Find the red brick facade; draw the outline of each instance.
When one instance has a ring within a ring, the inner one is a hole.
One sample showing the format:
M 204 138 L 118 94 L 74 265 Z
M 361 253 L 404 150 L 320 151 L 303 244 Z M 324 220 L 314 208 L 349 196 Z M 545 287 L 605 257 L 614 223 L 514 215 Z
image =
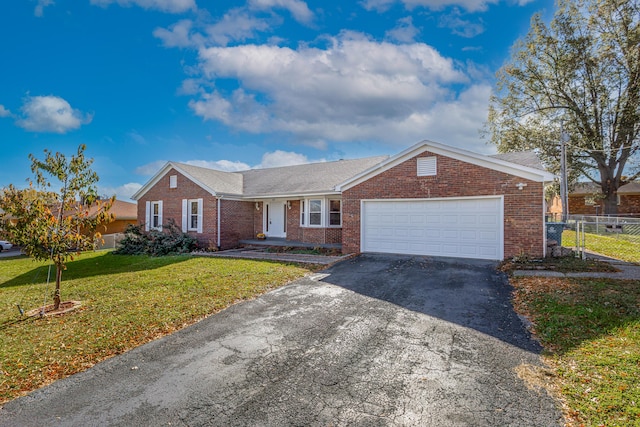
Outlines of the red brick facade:
M 342 240 L 342 228 L 338 227 L 302 227 L 300 224 L 300 200 L 290 200 L 291 208 L 287 213 L 287 240 L 298 241 L 306 243 L 323 244 L 340 244 Z
M 146 217 L 146 202 L 162 201 L 162 222 L 166 225 L 171 218 L 180 228 L 182 220 L 182 199 L 203 199 L 202 232 L 189 231 L 188 233 L 198 240 L 198 245 L 203 248 L 216 248 L 218 243 L 217 205 L 218 200 L 208 192 L 198 185 L 175 170 L 172 169 L 166 174 L 138 200 L 138 223 L 144 224 Z M 221 249 L 236 247 L 239 239 L 247 239 L 255 237 L 253 220 L 254 204 L 250 202 L 227 200 L 223 198 L 221 202 L 221 231 L 220 245 Z M 177 188 L 170 188 L 170 179 L 173 175 L 177 176 Z
M 595 205 L 585 204 L 585 198 L 594 199 L 590 196 L 578 195 L 569 195 L 568 200 L 568 212 L 572 215 L 604 215 L 604 201 L 595 199 Z M 618 206 L 618 214 L 627 216 L 631 215 L 640 217 L 640 194 L 620 194 L 619 196 L 620 202 Z
M 544 250 L 543 184 L 444 156 L 424 152 L 344 191 L 342 195 L 342 227 L 300 227 L 300 199 L 289 200 L 290 209 L 286 209 L 286 232 L 288 240 L 317 244 L 330 243 L 342 243 L 342 252 L 347 253 L 360 253 L 361 232 L 360 209 L 362 200 L 379 199 L 419 199 L 488 196 L 504 196 L 504 258 L 525 254 L 535 257 L 543 256 Z M 138 216 L 140 224 L 145 222 L 146 201 L 163 201 L 162 215 L 164 224 L 172 218 L 181 226 L 182 199 L 203 199 L 203 233 L 189 232 L 197 238 L 201 247 L 214 249 L 218 241 L 218 203 L 220 203 L 220 249 L 236 248 L 239 240 L 251 239 L 263 231 L 264 202 L 233 200 L 225 197 L 218 199 L 186 177 L 172 168 L 138 200 Z M 437 176 L 417 176 L 417 157 L 437 157 Z M 177 188 L 170 188 L 170 176 L 177 176 Z M 520 189 L 519 183 L 527 184 Z
M 360 214 L 361 199 L 370 199 L 431 198 L 504 195 L 504 254 L 506 258 L 524 253 L 535 257 L 542 256 L 544 252 L 543 217 L 543 184 L 446 157 L 424 152 L 343 192 L 342 198 L 343 220 L 343 231 L 342 244 L 344 253 L 356 253 L 360 251 Z M 437 156 L 437 176 L 417 176 L 417 157 L 430 157 Z M 518 182 L 527 184 L 521 191 L 518 187 Z

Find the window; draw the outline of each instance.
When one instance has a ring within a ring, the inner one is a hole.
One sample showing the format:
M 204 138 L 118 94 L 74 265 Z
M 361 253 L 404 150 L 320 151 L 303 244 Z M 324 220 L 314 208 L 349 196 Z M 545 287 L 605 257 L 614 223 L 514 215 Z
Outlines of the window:
M 152 227 L 155 228 L 159 228 L 161 224 L 160 223 L 160 216 L 159 203 L 157 202 L 153 202 L 152 205 Z
M 341 199 L 304 199 L 300 201 L 300 225 L 303 227 L 342 227 Z
M 161 230 L 162 226 L 162 201 L 146 201 L 146 207 L 145 230 L 148 231 L 152 229 Z
M 202 233 L 203 223 L 203 199 L 182 199 L 182 232 L 195 231 L 198 233 Z
M 170 179 L 170 188 L 177 188 L 177 175 L 173 175 L 169 177 Z
M 329 200 L 329 226 L 341 226 L 341 200 Z
M 198 220 L 199 204 L 197 200 L 190 200 L 188 204 L 189 208 L 188 216 L 189 218 L 189 225 L 188 229 L 191 231 L 198 231 L 198 225 L 199 221 Z
M 309 202 L 309 226 L 322 226 L 322 199 L 310 199 Z
M 593 196 L 587 196 L 584 198 L 584 202 L 586 206 L 594 206 L 596 203 L 595 197 Z
M 417 176 L 436 176 L 437 166 L 436 157 L 434 156 L 432 157 L 422 157 L 417 159 Z

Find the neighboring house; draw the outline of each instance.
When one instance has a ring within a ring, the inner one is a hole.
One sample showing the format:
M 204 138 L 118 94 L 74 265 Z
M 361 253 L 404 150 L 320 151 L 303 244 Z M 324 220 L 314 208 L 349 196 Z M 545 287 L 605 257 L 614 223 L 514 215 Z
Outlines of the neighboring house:
M 571 215 L 604 215 L 602 190 L 599 185 L 591 182 L 587 183 L 577 183 L 568 196 L 568 213 Z M 635 216 L 640 217 L 640 182 L 635 181 L 622 186 L 618 190 L 618 215 L 623 216 Z M 562 212 L 562 204 L 559 197 L 555 195 L 548 212 L 556 217 Z
M 123 233 L 128 225 L 138 225 L 137 216 L 137 204 L 135 203 L 127 202 L 119 200 L 115 200 L 109 212 L 115 215 L 115 219 L 113 222 L 106 224 L 100 226 L 97 231 L 104 235 L 110 234 Z M 89 209 L 89 215 L 94 215 L 97 209 L 95 206 Z
M 233 248 L 242 240 L 254 238 L 259 232 L 272 237 L 315 244 L 340 243 L 344 253 L 375 252 L 458 257 L 498 260 L 518 255 L 543 256 L 545 249 L 543 186 L 555 177 L 543 170 L 533 152 L 487 156 L 425 140 L 391 157 L 377 157 L 235 172 L 226 172 L 169 162 L 132 197 L 138 201 L 138 220 L 146 229 L 161 228 L 171 217 L 185 231 L 195 236 L 203 247 Z

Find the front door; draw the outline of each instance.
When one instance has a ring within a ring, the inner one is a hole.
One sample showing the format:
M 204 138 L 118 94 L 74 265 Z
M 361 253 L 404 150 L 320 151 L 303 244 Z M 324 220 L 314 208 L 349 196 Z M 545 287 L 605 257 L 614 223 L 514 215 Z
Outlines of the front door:
M 286 211 L 287 213 L 286 201 L 274 201 L 265 203 L 265 223 L 264 228 L 266 236 L 271 237 L 286 238 Z

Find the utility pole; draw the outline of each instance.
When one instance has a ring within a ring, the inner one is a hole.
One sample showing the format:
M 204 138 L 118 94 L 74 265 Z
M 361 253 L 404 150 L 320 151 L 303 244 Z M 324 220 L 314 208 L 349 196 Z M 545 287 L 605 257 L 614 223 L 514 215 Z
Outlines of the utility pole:
M 561 125 L 560 146 L 561 150 L 560 173 L 560 193 L 562 209 L 562 222 L 566 223 L 568 219 L 568 184 L 567 175 L 566 152 L 566 144 L 569 140 L 569 135 L 565 132 L 562 123 Z

